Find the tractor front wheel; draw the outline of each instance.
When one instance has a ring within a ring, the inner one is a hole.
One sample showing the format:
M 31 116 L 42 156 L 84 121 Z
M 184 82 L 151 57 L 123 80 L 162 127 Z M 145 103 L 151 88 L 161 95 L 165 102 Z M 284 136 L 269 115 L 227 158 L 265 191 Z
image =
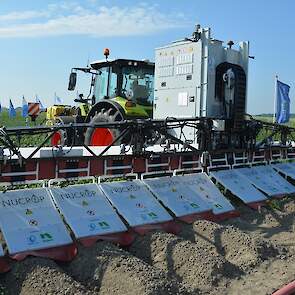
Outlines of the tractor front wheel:
M 51 138 L 51 146 L 72 146 L 74 143 L 74 134 L 72 130 L 66 130 L 68 131 L 62 130 L 58 130 L 60 131 L 56 131 Z
M 116 129 L 100 128 L 88 127 L 85 134 L 85 144 L 91 146 L 107 146 L 111 144 L 119 135 L 120 131 Z M 116 121 L 122 121 L 123 117 L 120 112 L 113 109 L 110 109 L 106 111 L 103 108 L 100 112 L 93 116 L 90 122 L 90 125 L 104 122 L 105 123 L 112 123 Z M 119 140 L 116 144 L 117 145 L 121 144 L 123 140 Z

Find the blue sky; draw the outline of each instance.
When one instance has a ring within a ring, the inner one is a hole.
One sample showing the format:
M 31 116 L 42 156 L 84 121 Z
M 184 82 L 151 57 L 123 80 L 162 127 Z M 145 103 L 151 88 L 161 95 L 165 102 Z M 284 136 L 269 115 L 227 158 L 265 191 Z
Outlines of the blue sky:
M 154 48 L 191 34 L 195 23 L 199 23 L 203 26 L 211 26 L 213 37 L 221 40 L 250 41 L 250 54 L 255 56 L 255 60 L 250 60 L 248 104 L 248 112 L 254 114 L 273 111 L 274 75 L 278 74 L 281 80 L 291 85 L 291 101 L 295 100 L 295 60 L 293 52 L 295 47 L 295 20 L 294 15 L 295 1 L 291 0 L 276 1 L 272 0 L 223 0 L 160 0 L 156 1 L 110 0 L 59 1 L 21 0 L 0 0 L 0 73 L 1 81 L 0 100 L 3 105 L 7 105 L 10 97 L 16 106 L 20 105 L 22 94 L 30 101 L 37 94 L 46 106 L 53 103 L 54 92 L 63 97 L 65 102 L 71 104 L 76 95 L 67 91 L 68 76 L 72 66 L 85 66 L 88 60 L 102 59 L 103 48 L 110 47 L 112 57 L 147 59 L 154 59 Z M 87 92 L 88 80 L 79 75 L 79 92 Z M 295 113 L 295 103 L 291 103 L 291 111 Z

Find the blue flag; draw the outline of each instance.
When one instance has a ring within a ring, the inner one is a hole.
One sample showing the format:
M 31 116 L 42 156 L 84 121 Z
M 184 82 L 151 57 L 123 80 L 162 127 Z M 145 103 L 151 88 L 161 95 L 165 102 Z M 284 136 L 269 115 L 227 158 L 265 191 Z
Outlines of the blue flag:
M 45 111 L 46 109 L 43 105 L 40 99 L 38 99 L 38 102 L 40 106 L 40 111 Z
M 290 86 L 277 80 L 277 87 L 276 91 L 277 95 L 276 100 L 276 122 L 279 123 L 285 123 L 289 121 L 290 113 L 290 101 L 289 94 Z
M 27 117 L 28 115 L 28 106 L 27 101 L 26 101 L 24 96 L 23 95 L 22 102 L 22 117 Z
M 16 111 L 10 98 L 9 111 L 9 117 L 11 118 L 16 117 Z
M 36 102 L 39 103 L 40 109 L 40 111 L 45 111 L 46 109 L 43 105 L 41 101 L 37 95 L 36 96 Z
M 0 102 L 0 114 L 2 111 L 2 106 Z
M 63 102 L 62 98 L 56 95 L 56 93 L 54 93 L 54 98 L 55 102 L 53 103 L 58 104 L 63 104 Z

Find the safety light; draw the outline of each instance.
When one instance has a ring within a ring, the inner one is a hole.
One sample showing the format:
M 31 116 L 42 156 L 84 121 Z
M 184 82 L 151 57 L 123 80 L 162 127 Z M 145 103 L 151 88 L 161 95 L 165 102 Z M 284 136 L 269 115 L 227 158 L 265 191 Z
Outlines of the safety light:
M 107 48 L 105 48 L 104 51 L 104 53 L 103 53 L 106 58 L 107 60 L 108 58 L 108 57 L 110 54 L 110 50 Z

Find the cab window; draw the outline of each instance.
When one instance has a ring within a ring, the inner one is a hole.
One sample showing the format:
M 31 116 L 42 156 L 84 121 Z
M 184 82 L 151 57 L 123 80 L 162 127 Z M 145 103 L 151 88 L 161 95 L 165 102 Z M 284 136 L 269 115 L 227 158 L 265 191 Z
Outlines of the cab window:
M 106 68 L 101 68 L 96 78 L 94 90 L 94 94 L 96 99 L 96 101 L 103 99 L 108 96 L 108 91 L 107 86 L 108 88 L 108 83 L 109 67 L 104 67 Z
M 144 105 L 152 105 L 154 96 L 154 74 L 152 69 L 139 68 L 129 67 L 124 67 L 122 72 L 123 72 L 122 96 L 128 96 L 129 92 L 131 95 L 133 100 L 137 103 Z

